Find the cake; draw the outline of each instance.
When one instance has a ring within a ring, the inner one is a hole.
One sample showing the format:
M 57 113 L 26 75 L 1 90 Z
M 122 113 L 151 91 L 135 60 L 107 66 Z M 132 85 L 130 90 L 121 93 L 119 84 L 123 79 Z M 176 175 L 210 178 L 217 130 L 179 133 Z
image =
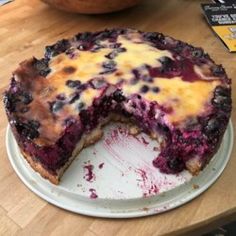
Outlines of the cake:
M 9 87 L 4 95 L 4 103 L 8 119 L 13 133 L 21 152 L 32 168 L 42 176 L 54 184 L 58 184 L 62 175 L 79 152 L 88 145 L 92 144 L 102 137 L 102 126 L 112 121 L 122 121 L 133 125 L 138 132 L 144 132 L 161 143 L 160 153 L 153 161 L 153 165 L 158 168 L 161 172 L 171 174 L 180 172 L 186 169 L 195 176 L 204 168 L 217 151 L 229 121 L 231 110 L 231 82 L 221 65 L 216 65 L 212 59 L 201 49 L 157 32 L 143 32 L 132 29 L 109 29 L 104 31 L 79 33 L 70 39 L 63 39 L 50 46 L 46 46 L 44 57 L 40 59 L 32 58 L 22 62 L 13 73 Z

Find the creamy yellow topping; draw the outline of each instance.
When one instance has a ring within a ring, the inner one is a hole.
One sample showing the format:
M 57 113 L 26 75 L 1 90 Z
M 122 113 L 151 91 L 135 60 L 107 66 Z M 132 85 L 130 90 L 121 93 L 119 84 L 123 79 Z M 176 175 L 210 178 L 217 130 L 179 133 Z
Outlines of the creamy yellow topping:
M 105 74 L 100 74 L 105 70 L 102 63 L 110 61 L 106 56 L 114 50 L 110 47 L 112 43 L 108 42 L 107 40 L 102 42 L 106 47 L 94 52 L 75 49 L 73 58 L 63 53 L 51 59 L 50 64 L 51 72 L 47 77 L 45 82 L 45 89 L 43 88 L 38 97 L 39 105 L 35 106 L 35 110 L 39 110 L 40 105 L 42 111 L 37 117 L 44 115 L 46 124 L 41 127 L 44 139 L 49 141 L 56 139 L 63 129 L 63 125 L 66 118 L 70 116 L 77 116 L 79 112 L 78 108 L 79 104 L 83 103 L 85 108 L 91 106 L 95 98 L 100 96 L 103 90 L 101 89 L 88 88 L 80 93 L 80 98 L 71 104 L 68 102 L 77 90 L 66 85 L 66 81 L 71 80 L 78 80 L 83 84 L 94 78 L 102 78 L 110 84 L 116 86 L 121 80 L 125 82 L 119 85 L 125 95 L 128 96 L 135 93 L 139 93 L 144 98 L 150 101 L 154 101 L 173 112 L 166 113 L 165 117 L 169 123 L 174 123 L 182 121 L 188 118 L 202 113 L 212 97 L 212 94 L 216 86 L 222 82 L 216 78 L 210 78 L 214 81 L 207 81 L 208 77 L 204 71 L 209 68 L 202 69 L 195 65 L 194 69 L 203 80 L 196 80 L 192 82 L 184 81 L 181 77 L 167 78 L 163 78 L 155 77 L 151 83 L 140 80 L 134 85 L 129 82 L 135 77 L 132 69 L 139 69 L 143 76 L 149 76 L 149 72 L 145 66 L 157 67 L 161 66 L 159 59 L 162 57 L 168 57 L 174 60 L 170 51 L 157 49 L 150 44 L 142 41 L 140 34 L 136 34 L 129 37 L 125 36 L 119 36 L 116 42 L 121 44 L 120 48 L 125 48 L 126 52 L 119 52 L 113 60 L 116 65 L 116 72 Z M 44 114 L 44 110 L 48 109 L 49 103 L 55 101 L 58 94 L 64 94 L 66 98 L 66 103 L 55 115 Z M 149 91 L 145 93 L 140 93 L 140 90 L 143 85 L 148 85 Z M 158 87 L 160 92 L 153 92 L 153 87 Z M 57 122 L 53 121 L 56 116 Z M 36 99 L 33 103 L 37 103 Z

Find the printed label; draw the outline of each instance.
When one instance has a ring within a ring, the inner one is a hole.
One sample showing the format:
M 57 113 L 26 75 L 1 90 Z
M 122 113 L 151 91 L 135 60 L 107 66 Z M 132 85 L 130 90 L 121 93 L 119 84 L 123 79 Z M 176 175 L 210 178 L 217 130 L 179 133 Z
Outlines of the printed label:
M 208 22 L 214 31 L 220 38 L 224 43 L 231 53 L 232 52 L 236 52 L 236 4 L 234 0 L 234 2 L 229 0 L 228 1 L 225 0 L 223 1 L 228 3 L 224 4 L 202 4 L 202 8 L 206 17 Z M 218 2 L 220 1 L 215 1 Z

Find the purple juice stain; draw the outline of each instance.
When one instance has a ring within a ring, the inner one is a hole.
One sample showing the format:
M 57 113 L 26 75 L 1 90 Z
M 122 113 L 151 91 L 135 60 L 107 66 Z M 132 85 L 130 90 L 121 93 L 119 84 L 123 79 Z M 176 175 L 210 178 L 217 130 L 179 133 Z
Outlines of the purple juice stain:
M 90 198 L 93 199 L 99 198 L 98 197 L 98 196 L 95 189 L 91 188 L 89 190 L 90 194 Z
M 141 137 L 142 143 L 146 146 L 150 143 L 143 137 Z
M 90 164 L 89 164 L 87 165 L 86 165 L 83 167 L 85 172 L 88 172 L 84 174 L 84 179 L 89 182 L 93 182 L 94 181 L 96 177 L 94 173 L 93 172 L 94 166 Z

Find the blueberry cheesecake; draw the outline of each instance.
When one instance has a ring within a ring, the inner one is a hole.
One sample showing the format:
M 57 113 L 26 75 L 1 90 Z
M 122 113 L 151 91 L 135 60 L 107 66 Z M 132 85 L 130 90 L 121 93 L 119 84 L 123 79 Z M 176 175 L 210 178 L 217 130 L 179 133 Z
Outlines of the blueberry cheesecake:
M 32 58 L 22 62 L 14 72 L 8 89 L 4 95 L 4 104 L 11 128 L 21 151 L 24 157 L 33 169 L 54 184 L 58 184 L 62 175 L 78 153 L 85 147 L 97 141 L 102 135 L 102 126 L 111 121 L 119 121 L 126 122 L 135 126 L 139 132 L 144 132 L 161 142 L 160 154 L 153 160 L 153 165 L 165 173 L 178 173 L 185 169 L 195 175 L 204 168 L 217 151 L 230 118 L 231 108 L 231 82 L 221 65 L 216 65 L 212 59 L 201 49 L 156 32 L 145 32 L 129 29 L 111 29 L 103 31 L 79 33 L 70 39 L 64 39 L 50 46 L 46 46 L 44 58 L 40 59 Z

